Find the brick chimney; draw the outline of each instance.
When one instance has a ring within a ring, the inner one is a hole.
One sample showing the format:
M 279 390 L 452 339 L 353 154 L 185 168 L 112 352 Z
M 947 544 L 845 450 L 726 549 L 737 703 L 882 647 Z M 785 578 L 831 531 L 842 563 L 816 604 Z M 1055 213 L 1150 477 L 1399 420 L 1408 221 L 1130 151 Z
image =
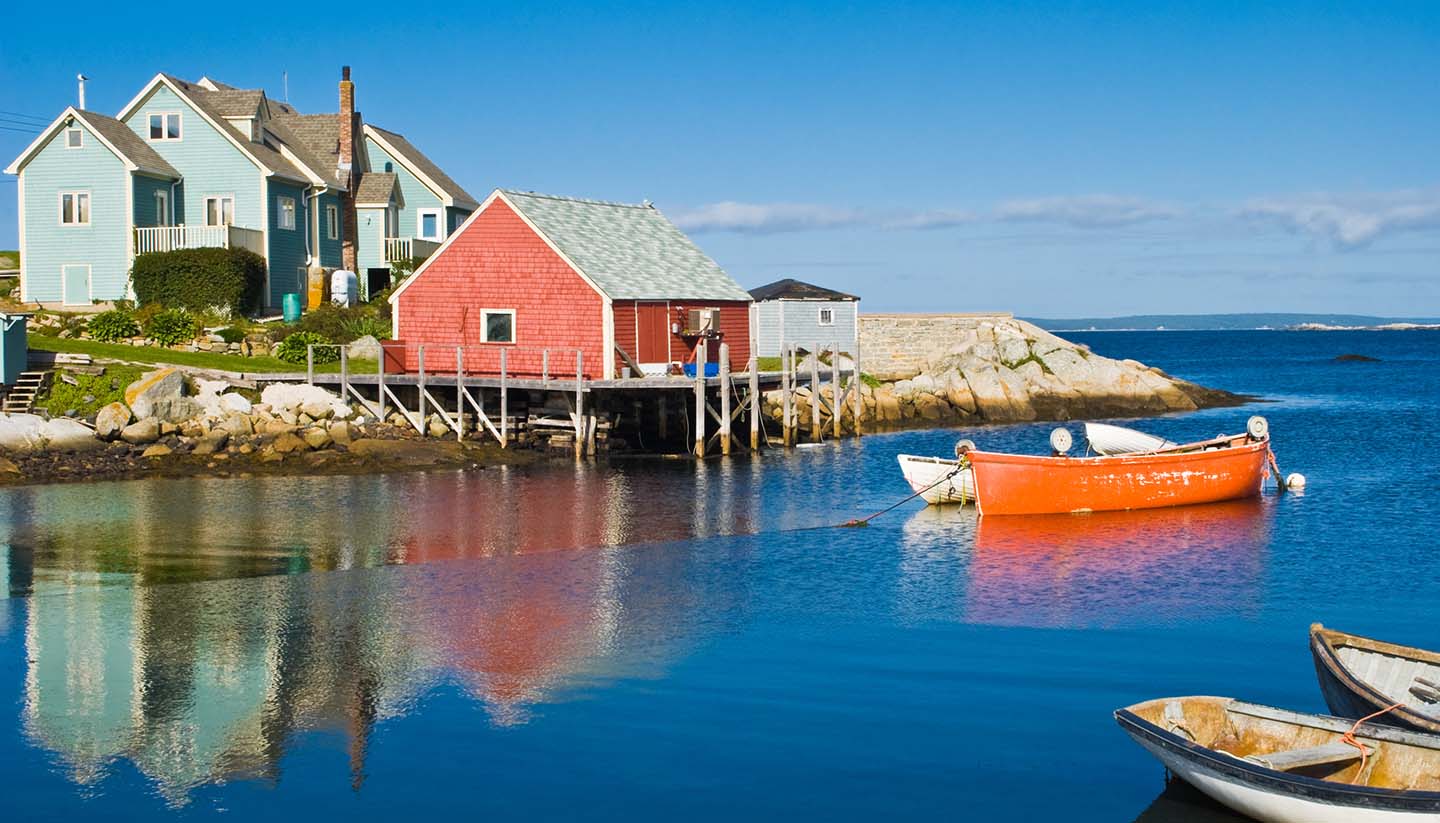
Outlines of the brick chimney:
M 354 205 L 353 193 L 358 182 L 354 163 L 357 116 L 355 112 L 354 85 L 350 78 L 350 66 L 342 66 L 342 79 L 339 84 L 339 128 L 337 177 L 344 181 L 346 190 L 341 194 L 342 234 L 342 265 L 346 270 L 356 271 L 357 261 L 355 238 L 358 226 L 358 219 Z

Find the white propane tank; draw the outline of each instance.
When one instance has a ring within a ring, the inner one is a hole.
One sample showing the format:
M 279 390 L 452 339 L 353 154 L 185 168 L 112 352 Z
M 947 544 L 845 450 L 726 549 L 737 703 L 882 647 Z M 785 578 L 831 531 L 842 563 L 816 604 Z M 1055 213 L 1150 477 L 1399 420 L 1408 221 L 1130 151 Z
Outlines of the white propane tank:
M 331 302 L 337 305 L 348 307 L 353 306 L 358 302 L 358 278 L 354 272 L 342 269 L 334 271 L 331 277 Z
M 1058 428 L 1053 430 L 1049 438 L 1052 448 L 1056 454 L 1065 454 L 1069 451 L 1073 444 L 1073 439 L 1071 433 L 1065 428 Z
M 1296 472 L 1288 475 L 1285 479 L 1286 486 L 1293 490 L 1303 490 L 1306 485 L 1306 479 L 1303 474 Z

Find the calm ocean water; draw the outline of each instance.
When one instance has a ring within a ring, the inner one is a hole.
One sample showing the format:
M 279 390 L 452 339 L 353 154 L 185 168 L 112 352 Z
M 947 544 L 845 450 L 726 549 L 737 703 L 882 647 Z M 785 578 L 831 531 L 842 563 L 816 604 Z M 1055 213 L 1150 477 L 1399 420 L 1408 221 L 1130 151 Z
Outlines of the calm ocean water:
M 1042 452 L 1050 425 L 885 434 L 748 462 L 615 461 L 610 466 L 338 478 L 140 482 L 2 490 L 0 497 L 0 676 L 0 803 L 9 819 L 188 819 L 223 812 L 233 819 L 378 819 L 439 814 L 532 819 L 895 819 L 1220 821 L 1234 819 L 1179 788 L 1164 789 L 1163 771 L 1115 727 L 1111 710 L 1151 696 L 1210 693 L 1323 712 L 1304 638 L 1309 622 L 1440 648 L 1440 579 L 1433 556 L 1440 485 L 1434 407 L 1440 394 L 1440 332 L 1137 332 L 1073 335 L 1107 356 L 1135 358 L 1202 383 L 1265 396 L 1274 403 L 1149 420 L 1143 427 L 1176 440 L 1239 430 L 1256 411 L 1269 417 L 1282 470 L 1309 476 L 1305 495 L 1163 512 L 978 521 L 972 511 L 907 505 L 860 530 L 805 530 L 880 509 L 907 493 L 893 459 L 898 452 L 947 454 L 962 435 L 986 447 Z M 1333 363 L 1345 352 L 1380 357 L 1381 363 Z

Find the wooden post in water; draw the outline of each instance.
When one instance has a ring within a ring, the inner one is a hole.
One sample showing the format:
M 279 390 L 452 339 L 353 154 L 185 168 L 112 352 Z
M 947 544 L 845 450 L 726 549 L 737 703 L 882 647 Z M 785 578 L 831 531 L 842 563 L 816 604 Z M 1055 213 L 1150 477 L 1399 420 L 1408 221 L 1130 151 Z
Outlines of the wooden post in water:
M 788 344 L 782 344 L 780 357 L 781 365 L 782 446 L 788 448 L 792 445 L 791 438 L 791 392 L 789 362 L 789 348 Z
M 761 402 L 759 390 L 758 363 L 758 357 L 752 356 L 748 364 L 749 378 L 750 432 L 750 447 L 753 452 L 759 451 Z
M 695 394 L 695 431 L 694 457 L 699 458 L 704 458 L 705 454 L 707 424 L 705 402 L 706 392 L 705 373 L 707 341 L 702 338 L 697 345 L 695 360 L 696 373 L 694 390 Z
M 576 354 L 575 420 L 575 455 L 577 460 L 583 458 L 585 443 L 585 425 L 583 413 L 583 352 L 577 349 Z
M 422 437 L 428 436 L 427 409 L 426 387 L 425 350 L 424 345 L 420 345 L 417 350 L 418 366 L 418 390 L 420 433 Z
M 668 433 L 668 404 L 667 402 L 668 392 L 663 390 L 657 393 L 657 419 L 658 435 L 662 442 L 667 439 Z
M 500 413 L 501 423 L 500 428 L 501 436 L 500 440 L 502 449 L 508 446 L 508 386 L 507 363 L 507 349 L 503 348 L 500 351 Z
M 820 420 L 819 367 L 819 358 L 820 348 L 818 343 L 813 343 L 811 351 L 810 387 L 811 395 L 811 441 L 817 443 L 822 440 L 822 433 Z
M 728 344 L 721 342 L 719 349 L 720 362 L 719 366 L 721 402 L 721 411 L 720 434 L 722 455 L 729 455 L 731 451 L 731 381 Z
M 382 342 L 380 345 L 381 350 L 379 359 L 377 377 L 379 410 L 380 422 L 383 423 L 386 415 L 386 405 L 385 384 L 384 380 L 385 374 L 385 350 Z
M 853 405 L 854 436 L 858 438 L 862 433 L 862 426 L 861 419 L 863 415 L 863 404 L 862 391 L 864 384 L 861 379 L 861 372 L 859 358 L 859 348 L 857 344 L 856 349 L 851 355 L 853 370 L 853 384 L 854 388 Z
M 342 401 L 348 404 L 350 401 L 348 377 L 348 349 L 344 346 L 340 346 L 340 393 Z
M 464 435 L 465 398 L 463 352 L 463 346 L 456 345 L 456 404 L 456 425 L 457 441 L 463 441 Z M 477 419 L 477 428 L 480 423 Z
M 838 440 L 842 433 L 841 419 L 843 411 L 843 397 L 841 393 L 841 374 L 839 361 L 840 355 L 839 342 L 832 344 L 832 357 L 830 373 L 831 381 L 831 408 L 833 437 Z

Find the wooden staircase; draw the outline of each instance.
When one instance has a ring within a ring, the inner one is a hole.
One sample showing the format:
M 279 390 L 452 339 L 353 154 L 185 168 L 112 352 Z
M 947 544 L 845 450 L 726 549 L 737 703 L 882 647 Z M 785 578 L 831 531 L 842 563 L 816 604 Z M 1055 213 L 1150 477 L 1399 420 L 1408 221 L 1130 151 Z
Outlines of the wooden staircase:
M 48 371 L 30 371 L 22 372 L 15 383 L 7 387 L 0 408 L 5 413 L 30 413 L 37 395 L 52 373 Z

